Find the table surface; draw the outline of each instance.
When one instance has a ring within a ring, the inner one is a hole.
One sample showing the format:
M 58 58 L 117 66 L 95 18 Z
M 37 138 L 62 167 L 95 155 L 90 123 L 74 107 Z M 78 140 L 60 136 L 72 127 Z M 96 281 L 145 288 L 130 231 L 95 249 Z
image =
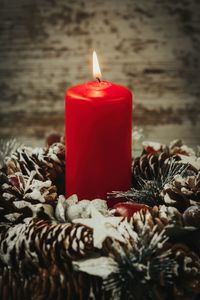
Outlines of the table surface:
M 0 137 L 6 137 L 15 136 L 24 143 L 32 145 L 42 145 L 45 135 L 53 131 L 64 132 L 64 91 L 69 86 L 91 80 L 92 76 L 91 58 L 93 49 L 97 50 L 104 79 L 129 87 L 134 92 L 133 125 L 144 128 L 145 138 L 166 143 L 175 138 L 182 138 L 188 145 L 195 146 L 200 143 L 200 124 L 199 120 L 200 112 L 199 98 L 200 94 L 199 86 L 200 56 L 200 1 L 161 1 L 105 0 L 97 1 L 89 0 L 85 1 L 47 0 L 35 1 L 31 0 L 11 1 L 0 0 Z

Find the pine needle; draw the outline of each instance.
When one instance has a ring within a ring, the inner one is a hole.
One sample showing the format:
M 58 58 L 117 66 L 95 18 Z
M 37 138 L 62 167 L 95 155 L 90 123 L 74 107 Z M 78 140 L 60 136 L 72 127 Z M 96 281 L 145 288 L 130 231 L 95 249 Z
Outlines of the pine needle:
M 155 177 L 154 175 L 152 180 L 146 180 L 140 177 L 138 179 L 137 178 L 138 182 L 139 189 L 133 188 L 127 191 L 114 191 L 111 193 L 109 193 L 109 197 L 120 198 L 126 198 L 127 200 L 146 204 L 150 206 L 159 205 L 164 204 L 163 199 L 161 193 L 165 185 L 172 182 L 173 181 L 175 176 L 179 175 L 183 177 L 187 176 L 188 165 L 186 164 L 181 164 L 177 163 L 174 159 L 170 159 L 169 162 L 168 166 L 164 171 L 162 175 Z

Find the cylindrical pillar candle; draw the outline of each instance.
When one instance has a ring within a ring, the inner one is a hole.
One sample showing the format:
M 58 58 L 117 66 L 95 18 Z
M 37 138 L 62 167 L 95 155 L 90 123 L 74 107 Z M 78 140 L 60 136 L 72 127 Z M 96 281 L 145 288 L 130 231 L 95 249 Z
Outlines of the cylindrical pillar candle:
M 106 199 L 107 193 L 116 190 L 126 190 L 130 188 L 131 184 L 131 145 L 132 123 L 132 94 L 127 88 L 105 81 L 93 81 L 87 83 L 69 88 L 66 92 L 65 101 L 66 143 L 66 195 L 69 196 L 73 194 L 77 194 L 79 199 L 88 199 L 101 198 Z

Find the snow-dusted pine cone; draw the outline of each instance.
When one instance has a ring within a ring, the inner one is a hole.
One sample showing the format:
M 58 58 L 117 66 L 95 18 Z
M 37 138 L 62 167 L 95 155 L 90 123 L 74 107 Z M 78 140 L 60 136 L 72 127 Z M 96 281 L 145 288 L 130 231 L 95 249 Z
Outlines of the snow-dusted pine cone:
M 6 159 L 6 163 L 4 168 L 7 175 L 18 173 L 18 172 L 24 175 L 30 176 L 30 174 L 33 170 L 36 173 L 35 178 L 39 180 L 45 180 L 49 179 L 54 182 L 55 182 L 57 178 L 60 174 L 64 173 L 65 159 L 65 146 L 61 143 L 56 143 L 52 145 L 47 149 L 43 148 L 39 148 L 21 147 L 16 150 L 11 156 Z
M 178 264 L 178 271 L 180 275 L 177 278 L 174 282 L 173 289 L 173 296 L 171 299 L 179 300 L 192 299 L 199 299 L 200 293 L 200 260 L 199 256 L 192 251 L 189 247 L 184 244 L 180 244 L 176 243 L 177 244 L 172 245 L 171 250 L 174 257 Z
M 162 275 L 166 271 L 162 269 L 157 273 L 160 275 L 156 284 L 155 283 L 151 285 L 151 290 L 154 296 L 153 300 L 166 300 L 170 299 L 177 300 L 195 300 L 199 299 L 200 291 L 200 260 L 198 256 L 190 249 L 186 245 L 180 243 L 168 244 L 168 248 L 170 248 L 171 253 L 170 257 L 176 262 L 174 271 L 173 278 L 171 277 L 172 282 L 169 286 L 165 286 L 165 279 Z M 165 268 L 168 268 L 167 264 Z
M 193 233 L 193 239 L 195 239 L 194 235 L 198 237 L 198 232 L 196 228 L 192 230 L 188 230 L 187 225 L 184 219 L 182 214 L 174 207 L 168 207 L 164 205 L 156 206 L 152 208 L 146 209 L 142 209 L 134 214 L 132 218 L 127 220 L 126 218 L 122 220 L 118 227 L 118 231 L 124 236 L 124 233 L 128 238 L 128 242 L 133 243 L 133 247 L 135 242 L 132 234 L 130 234 L 130 227 L 134 232 L 134 236 L 138 235 L 138 239 L 142 239 L 144 234 L 149 235 L 156 227 L 156 232 L 161 233 L 164 229 L 168 238 L 174 240 L 177 238 L 184 241 Z M 113 249 L 113 241 L 109 239 L 105 239 L 103 246 L 103 249 L 106 254 L 112 253 L 116 255 L 115 249 Z M 193 240 L 190 241 L 188 240 L 189 243 L 193 244 Z M 126 245 L 122 246 L 126 248 Z
M 0 220 L 6 222 L 18 223 L 23 221 L 23 219 L 28 217 L 35 216 L 45 217 L 53 215 L 53 209 L 54 203 L 57 197 L 57 190 L 50 180 L 43 181 L 36 179 L 36 171 L 31 171 L 29 175 L 22 175 L 21 173 L 17 173 L 6 176 L 4 173 L 0 172 L 0 199 L 1 197 L 0 206 Z
M 2 199 L 0 203 L 0 221 L 7 221 L 17 223 L 21 222 L 24 218 L 34 216 L 46 217 L 47 216 L 52 216 L 52 211 L 54 204 L 54 202 L 57 198 L 57 192 L 59 193 L 64 192 L 64 181 L 65 149 L 64 145 L 61 143 L 55 143 L 48 148 L 49 149 L 37 148 L 33 149 L 28 147 L 20 147 L 9 157 L 6 160 L 3 170 L 6 174 L 0 173 L 0 196 Z
M 171 282 L 167 287 L 166 283 L 166 279 L 163 275 L 168 271 L 161 269 L 159 270 L 161 264 L 158 264 L 158 275 L 161 275 L 157 278 L 157 282 L 152 285 L 152 289 L 155 295 L 153 299 L 158 300 L 162 299 L 163 300 L 173 299 L 174 300 L 191 300 L 199 299 L 200 289 L 200 258 L 188 247 L 184 244 L 178 243 L 172 244 L 168 243 L 164 248 L 168 247 L 169 251 L 171 252 L 170 257 L 175 263 L 174 268 L 174 273 L 172 273 Z M 170 266 L 166 265 L 166 269 Z M 163 255 L 164 260 L 165 255 Z M 157 269 L 155 266 L 155 270 Z M 170 276 L 168 279 L 170 280 Z
M 165 152 L 167 153 L 171 156 L 177 156 L 181 155 L 190 156 L 194 156 L 195 154 L 194 150 L 183 143 L 183 141 L 179 139 L 177 139 L 170 142 L 169 146 L 162 144 L 157 142 L 145 141 L 142 143 L 143 147 L 143 154 L 162 154 L 160 153 Z
M 198 183 L 197 185 L 200 169 L 200 158 L 190 155 L 186 150 L 179 153 L 177 149 L 173 152 L 169 152 L 177 147 L 163 151 L 144 154 L 134 160 L 133 164 L 132 179 L 132 188 L 126 192 L 114 192 L 114 197 L 125 197 L 130 200 L 133 201 L 146 204 L 150 206 L 164 204 L 172 207 L 174 202 L 178 196 L 177 201 L 180 199 L 180 193 L 183 196 L 182 203 L 176 207 L 182 211 L 188 205 L 185 205 L 185 197 L 188 202 L 188 196 L 185 196 L 187 185 L 196 185 L 192 188 L 193 194 L 193 198 L 198 198 Z M 176 184 L 176 178 L 183 178 L 184 185 L 180 183 Z M 187 153 L 187 155 L 183 155 L 182 152 Z M 181 188 L 184 188 L 182 192 Z M 192 183 L 191 181 L 196 181 Z M 184 183 L 188 181 L 188 183 Z M 192 200 L 190 204 L 192 204 Z
M 178 139 L 171 141 L 169 145 L 169 152 L 171 156 L 177 155 L 194 156 L 195 156 L 195 151 L 191 148 L 184 144 L 182 140 Z
M 133 166 L 132 179 L 134 188 L 140 187 L 140 181 L 138 185 L 138 180 L 150 180 L 163 181 L 163 178 L 165 178 L 170 170 L 169 169 L 172 164 L 176 165 L 178 164 L 183 165 L 187 165 L 187 167 L 190 172 L 197 173 L 200 169 L 200 158 L 196 157 L 194 151 L 190 148 L 183 144 L 181 140 L 176 140 L 171 143 L 169 147 L 161 145 L 155 149 L 153 147 L 154 143 L 150 143 L 145 146 L 142 155 L 133 160 Z M 147 150 L 150 148 L 152 150 Z
M 190 206 L 195 204 L 200 205 L 200 171 L 197 175 L 189 176 L 185 178 L 179 175 L 175 176 L 171 183 L 166 184 L 163 189 L 162 193 L 165 204 L 168 205 L 176 207 L 182 212 Z
M 132 225 L 134 232 L 136 232 L 140 238 L 144 231 L 145 231 L 148 236 L 156 225 L 156 231 L 160 232 L 164 230 L 170 242 L 175 243 L 178 241 L 190 246 L 192 250 L 200 249 L 199 236 L 199 229 L 200 225 L 196 227 L 193 219 L 193 224 L 188 224 L 187 219 L 174 207 L 168 207 L 164 205 L 159 206 L 155 206 L 148 211 L 142 210 L 134 214 L 130 221 Z
M 10 266 L 18 266 L 23 262 L 29 262 L 37 264 L 41 266 L 48 266 L 53 263 L 60 265 L 64 268 L 65 264 L 68 269 L 71 264 L 71 259 L 76 259 L 85 256 L 93 250 L 93 240 L 92 229 L 79 224 L 70 224 L 72 223 L 58 224 L 35 218 L 25 219 L 24 223 L 13 225 L 4 224 L 0 226 L 0 256 L 3 263 Z
M 151 231 L 146 224 L 141 231 L 139 230 L 134 231 L 132 247 L 125 248 L 117 243 L 113 244 L 113 250 L 108 252 L 109 260 L 106 255 L 104 264 L 103 258 L 99 258 L 99 266 L 97 260 L 93 262 L 94 268 L 97 268 L 97 272 L 102 273 L 105 269 L 110 271 L 110 273 L 104 282 L 107 290 L 113 290 L 112 300 L 120 294 L 119 299 L 131 299 L 138 300 L 143 299 L 166 300 L 170 299 L 179 300 L 192 299 L 200 293 L 200 257 L 190 248 L 182 243 L 178 243 L 174 240 L 168 238 L 165 230 L 159 231 L 157 226 L 151 226 Z M 87 269 L 86 263 L 82 266 L 80 262 L 79 266 L 81 270 Z M 88 272 L 91 272 L 92 264 L 89 265 Z M 190 294 L 191 298 L 187 298 Z
M 158 227 L 159 231 L 163 230 L 165 226 L 171 224 L 183 226 L 184 225 L 182 216 L 176 208 L 171 207 L 167 207 L 164 205 L 160 205 L 162 206 L 154 206 L 152 209 L 148 210 L 141 210 L 133 215 L 133 216 L 131 221 L 136 231 L 139 232 L 143 230 L 145 226 L 149 227 L 150 231 L 156 224 Z
M 167 171 L 169 167 L 169 154 L 166 152 L 162 152 L 159 154 L 144 154 L 141 156 L 136 158 L 133 163 L 132 172 L 132 176 L 133 186 L 137 188 L 138 187 L 139 188 L 141 183 L 137 181 L 140 180 L 161 180 L 163 176 Z
M 77 300 L 90 299 L 90 296 L 94 295 L 96 299 L 103 299 L 103 295 L 104 293 L 101 287 L 101 278 L 90 278 L 87 274 L 74 272 L 71 269 L 69 273 L 60 269 L 56 265 L 52 265 L 48 268 L 39 268 L 35 270 L 21 270 L 17 271 L 11 268 L 5 267 L 0 268 L 0 299 L 3 300 L 13 299 L 14 300 L 47 300 L 72 300 L 76 299 Z
M 127 237 L 128 244 L 133 242 L 133 248 L 135 243 L 135 236 L 137 236 L 137 239 L 141 239 L 145 235 L 149 235 L 156 227 L 156 232 L 160 233 L 166 228 L 168 224 L 174 227 L 178 226 L 179 227 L 184 228 L 184 221 L 182 215 L 176 208 L 172 207 L 167 207 L 164 205 L 159 206 L 155 206 L 149 209 L 142 209 L 135 213 L 134 213 L 133 217 L 129 219 L 125 218 L 120 222 L 118 226 L 118 230 L 122 235 Z M 113 253 L 113 255 L 116 255 L 116 251 L 113 247 L 113 241 L 110 239 L 106 239 L 103 244 L 103 249 L 107 256 L 111 254 L 109 253 Z M 123 245 L 124 249 L 128 245 Z M 133 234 L 129 233 L 133 230 Z

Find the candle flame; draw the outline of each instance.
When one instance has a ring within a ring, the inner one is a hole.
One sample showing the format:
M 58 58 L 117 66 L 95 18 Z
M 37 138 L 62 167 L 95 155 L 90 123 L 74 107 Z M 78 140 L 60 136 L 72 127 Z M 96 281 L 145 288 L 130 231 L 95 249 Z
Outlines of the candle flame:
M 101 76 L 101 72 L 100 67 L 98 61 L 97 55 L 95 51 L 93 51 L 93 74 L 94 78 L 95 78 L 99 80 L 100 80 Z

